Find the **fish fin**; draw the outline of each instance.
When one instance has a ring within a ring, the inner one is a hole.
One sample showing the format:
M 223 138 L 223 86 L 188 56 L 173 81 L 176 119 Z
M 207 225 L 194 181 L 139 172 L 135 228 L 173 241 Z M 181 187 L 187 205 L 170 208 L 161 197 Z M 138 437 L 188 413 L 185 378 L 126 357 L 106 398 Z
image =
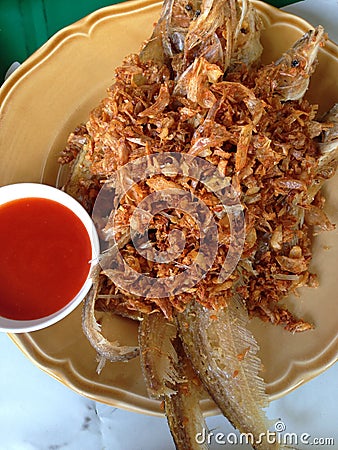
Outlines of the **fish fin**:
M 180 334 L 185 350 L 193 365 L 210 395 L 226 417 L 242 433 L 250 433 L 255 448 L 264 449 L 273 449 L 277 447 L 266 442 L 266 435 L 271 423 L 267 420 L 263 408 L 268 405 L 268 397 L 265 391 L 265 383 L 259 375 L 261 368 L 261 362 L 257 355 L 259 347 L 254 337 L 247 328 L 248 315 L 240 296 L 234 295 L 227 306 L 217 311 L 206 308 L 196 302 L 188 306 L 186 310 L 179 316 Z

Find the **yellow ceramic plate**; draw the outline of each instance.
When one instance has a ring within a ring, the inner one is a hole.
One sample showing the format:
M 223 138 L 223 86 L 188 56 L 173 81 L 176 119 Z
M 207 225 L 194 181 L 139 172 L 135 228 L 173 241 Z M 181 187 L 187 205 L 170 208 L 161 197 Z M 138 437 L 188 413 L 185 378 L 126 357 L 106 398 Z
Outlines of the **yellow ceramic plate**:
M 138 50 L 142 42 L 151 34 L 153 23 L 159 15 L 160 3 L 151 0 L 127 2 L 100 10 L 58 33 L 23 64 L 3 86 L 0 93 L 0 184 L 41 181 L 55 186 L 58 171 L 57 156 L 65 144 L 67 136 L 81 121 L 86 120 L 90 111 L 105 94 L 105 90 L 112 82 L 114 67 L 120 63 L 125 55 Z M 336 262 L 338 258 L 338 232 L 329 232 L 316 237 L 314 267 L 320 276 L 321 287 L 315 290 L 304 289 L 300 298 L 290 299 L 291 310 L 316 324 L 316 330 L 302 334 L 292 335 L 276 327 L 253 320 L 252 327 L 259 342 L 268 392 L 272 398 L 277 398 L 321 372 L 337 359 L 337 320 L 338 312 Z M 138 359 L 125 363 L 108 363 L 99 377 L 96 373 L 95 353 L 81 331 L 81 308 L 77 308 L 69 317 L 45 330 L 19 335 L 11 336 L 24 353 L 41 368 L 74 390 L 99 401 L 136 411 L 160 414 L 159 402 L 148 399 Z M 260 2 L 254 2 L 264 21 L 263 43 L 265 48 L 264 61 L 269 62 L 275 59 L 311 26 L 304 21 Z M 338 100 L 338 48 L 330 41 L 325 48 L 320 50 L 318 69 L 312 79 L 309 95 L 310 99 L 320 104 L 320 110 L 324 111 Z M 134 322 L 118 318 L 110 328 L 123 344 L 137 343 L 137 328 Z M 338 177 L 327 184 L 328 197 L 327 210 L 332 220 L 338 223 Z M 217 411 L 213 403 L 206 398 L 202 406 L 206 413 L 211 414 Z

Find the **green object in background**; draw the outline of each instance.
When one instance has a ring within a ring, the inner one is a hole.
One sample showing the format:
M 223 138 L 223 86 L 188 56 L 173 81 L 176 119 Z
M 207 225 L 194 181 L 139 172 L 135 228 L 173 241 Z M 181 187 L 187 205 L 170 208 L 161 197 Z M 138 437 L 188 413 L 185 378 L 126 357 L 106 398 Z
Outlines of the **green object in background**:
M 22 62 L 51 37 L 51 36 L 64 27 L 78 20 L 99 8 L 113 4 L 122 2 L 124 0 L 82 0 L 78 1 L 60 0 L 0 0 L 0 85 L 4 78 L 5 74 L 10 65 L 15 61 Z M 281 7 L 296 2 L 295 0 L 272 0 L 267 2 L 277 7 Z
M 0 0 L 0 85 L 8 68 L 15 61 L 22 62 L 50 38 L 51 36 L 64 27 L 78 20 L 99 8 L 123 1 L 124 0 L 82 0 L 78 1 L 62 0 Z
M 272 0 L 270 1 L 265 1 L 265 3 L 267 3 L 279 8 L 282 7 L 295 3 L 297 3 L 304 0 Z

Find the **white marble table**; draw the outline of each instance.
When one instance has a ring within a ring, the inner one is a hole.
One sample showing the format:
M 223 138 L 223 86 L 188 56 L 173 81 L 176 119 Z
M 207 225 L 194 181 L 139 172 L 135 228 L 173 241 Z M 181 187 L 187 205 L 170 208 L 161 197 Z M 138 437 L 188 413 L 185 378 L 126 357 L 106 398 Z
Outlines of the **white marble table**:
M 75 393 L 37 368 L 20 352 L 7 335 L 0 333 L 1 362 L 0 381 L 0 450 L 173 450 L 174 446 L 165 419 L 133 413 L 106 406 L 83 397 Z M 300 435 L 307 432 L 309 445 L 301 442 L 296 447 L 303 450 L 309 448 L 338 449 L 338 364 L 281 399 L 272 402 L 267 412 L 271 419 L 280 420 L 284 423 L 288 432 Z M 283 9 L 303 17 L 314 25 L 320 24 L 325 27 L 331 39 L 338 42 L 338 0 L 306 0 Z M 228 434 L 234 431 L 223 417 L 217 416 L 206 419 L 211 430 Z M 317 438 L 332 439 L 327 445 L 310 445 Z M 216 450 L 230 445 L 214 444 L 210 447 Z M 248 448 L 237 444 L 236 448 Z

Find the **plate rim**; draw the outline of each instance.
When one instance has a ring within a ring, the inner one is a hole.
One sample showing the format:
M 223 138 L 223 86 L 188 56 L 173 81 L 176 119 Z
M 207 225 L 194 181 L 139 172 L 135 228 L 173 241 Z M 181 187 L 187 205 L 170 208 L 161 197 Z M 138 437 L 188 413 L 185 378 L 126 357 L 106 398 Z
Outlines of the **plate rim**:
M 28 58 L 21 65 L 3 84 L 0 89 L 0 111 L 4 107 L 12 92 L 20 81 L 27 76 L 38 66 L 43 64 L 56 52 L 61 48 L 67 40 L 78 35 L 90 36 L 95 27 L 104 21 L 123 15 L 134 14 L 140 11 L 158 9 L 162 2 L 158 0 L 129 0 L 129 1 L 101 8 L 57 32 L 41 47 Z M 21 351 L 38 367 L 71 389 L 91 399 L 129 410 L 154 415 L 163 416 L 158 400 L 146 399 L 143 396 L 140 402 L 133 393 L 133 403 L 120 399 L 116 388 L 111 386 L 94 393 L 84 387 L 90 382 L 84 379 L 77 371 L 73 371 L 70 361 L 57 360 L 44 353 L 36 344 L 31 333 L 24 334 L 9 334 L 9 336 Z M 294 361 L 290 363 L 284 377 L 271 384 L 277 393 L 269 395 L 270 400 L 274 400 L 285 395 L 326 370 L 338 360 L 338 335 L 316 357 L 306 361 Z M 314 27 L 304 19 L 288 12 L 280 10 L 259 0 L 251 0 L 263 17 L 264 24 L 279 23 L 277 19 L 283 24 L 286 20 L 296 28 L 305 31 Z M 211 400 L 206 399 L 201 406 L 206 415 L 212 415 L 220 412 Z M 338 45 L 329 39 L 323 51 L 338 59 Z M 306 374 L 302 373 L 302 377 L 295 376 L 301 366 L 306 366 Z M 113 390 L 116 396 L 113 400 L 103 392 Z M 289 380 L 289 387 L 281 388 L 280 384 L 285 384 L 285 379 L 294 380 L 293 385 Z M 65 364 L 69 368 L 64 370 Z

